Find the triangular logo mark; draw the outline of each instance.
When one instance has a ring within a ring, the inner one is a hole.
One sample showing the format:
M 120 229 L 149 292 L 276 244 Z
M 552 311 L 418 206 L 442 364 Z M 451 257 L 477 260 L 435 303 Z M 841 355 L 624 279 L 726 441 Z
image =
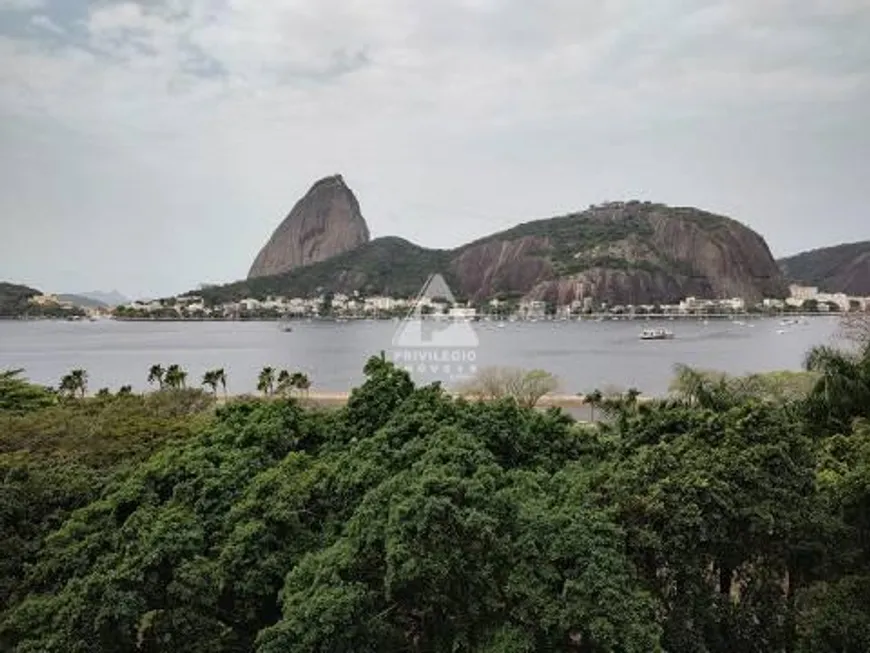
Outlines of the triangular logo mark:
M 432 348 L 443 349 L 476 347 L 479 343 L 477 335 L 469 322 L 464 320 L 456 321 L 447 316 L 427 316 L 424 309 L 432 302 L 437 301 L 455 304 L 454 296 L 442 275 L 437 273 L 431 275 L 418 295 L 407 316 L 402 322 L 394 335 L 392 342 L 395 347 L 410 348 Z

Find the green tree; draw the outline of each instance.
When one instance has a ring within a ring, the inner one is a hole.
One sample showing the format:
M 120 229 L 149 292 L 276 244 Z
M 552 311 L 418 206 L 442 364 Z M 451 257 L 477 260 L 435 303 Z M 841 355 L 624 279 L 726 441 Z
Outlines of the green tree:
M 20 653 L 175 651 L 210 653 L 333 651 L 464 653 L 568 651 L 579 653 L 817 653 L 864 653 L 870 639 L 870 429 L 863 353 L 814 352 L 811 391 L 783 391 L 778 380 L 719 375 L 687 369 L 671 398 L 640 402 L 632 389 L 602 407 L 615 417 L 592 429 L 558 410 L 534 411 L 507 395 L 484 402 L 455 397 L 436 384 L 416 388 L 407 373 L 380 355 L 367 361 L 364 383 L 353 390 L 346 407 L 328 411 L 306 407 L 303 402 L 246 399 L 219 405 L 203 390 L 133 395 L 122 401 L 55 401 L 49 391 L 28 385 L 13 372 L 0 374 L 0 648 Z M 277 384 L 303 393 L 302 373 L 281 371 Z M 597 391 L 586 397 L 594 411 L 604 399 Z
M 227 376 L 226 372 L 224 368 L 218 368 L 216 372 L 217 379 L 222 389 L 225 399 L 227 396 Z
M 649 590 L 668 608 L 663 622 L 665 651 L 784 651 L 794 641 L 787 625 L 794 597 L 819 562 L 808 543 L 826 517 L 811 510 L 815 468 L 812 442 L 803 435 L 793 413 L 764 404 L 748 403 L 723 410 L 664 405 L 631 414 L 617 421 L 622 454 L 597 489 L 584 489 L 616 507 L 619 522 L 626 525 L 629 550 Z
M 176 390 L 182 389 L 186 387 L 187 372 L 183 370 L 178 364 L 172 364 L 166 368 L 164 379 L 163 379 L 165 386 L 171 389 Z
M 866 345 L 856 353 L 825 346 L 814 347 L 807 355 L 805 361 L 805 369 L 818 375 L 818 379 L 810 392 L 805 404 L 807 417 L 813 425 L 823 429 L 828 433 L 848 433 L 853 421 L 859 417 L 870 417 L 870 345 Z
M 296 372 L 291 375 L 289 383 L 291 388 L 294 388 L 302 394 L 307 395 L 311 384 L 309 378 L 303 372 Z
M 21 378 L 22 369 L 0 371 L 0 413 L 6 412 L 11 413 L 26 413 L 48 407 L 55 403 L 57 397 L 47 388 L 32 384 Z
M 147 381 L 149 385 L 157 384 L 158 387 L 161 391 L 164 387 L 166 371 L 161 364 L 154 364 L 149 371 Z
M 204 373 L 201 384 L 210 388 L 213 396 L 217 397 L 218 386 L 222 385 L 225 392 L 225 377 L 223 369 L 217 369 L 213 370 L 209 370 Z
M 290 373 L 286 369 L 282 369 L 277 376 L 277 381 L 276 392 L 282 396 L 287 396 L 292 392 L 293 384 L 293 379 Z
M 595 388 L 593 391 L 583 396 L 583 403 L 590 407 L 590 421 L 595 422 L 595 409 L 600 406 L 603 400 L 603 395 L 601 391 Z
M 260 372 L 258 376 L 257 390 L 266 396 L 274 395 L 275 381 L 275 369 L 266 365 Z
M 87 389 L 87 384 L 88 376 L 86 371 L 81 369 L 74 369 L 60 380 L 59 389 L 61 393 L 69 397 L 79 396 L 81 399 L 85 396 Z

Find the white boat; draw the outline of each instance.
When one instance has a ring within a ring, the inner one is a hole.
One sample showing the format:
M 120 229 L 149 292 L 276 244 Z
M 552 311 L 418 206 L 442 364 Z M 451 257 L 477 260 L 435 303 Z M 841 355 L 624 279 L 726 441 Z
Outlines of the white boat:
M 641 340 L 666 340 L 674 338 L 674 333 L 668 330 L 661 328 L 649 328 L 643 330 L 639 336 Z

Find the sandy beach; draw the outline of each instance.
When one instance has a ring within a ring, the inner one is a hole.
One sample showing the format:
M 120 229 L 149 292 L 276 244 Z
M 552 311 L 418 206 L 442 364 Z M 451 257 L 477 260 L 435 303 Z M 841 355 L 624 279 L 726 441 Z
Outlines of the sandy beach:
M 553 394 L 546 395 L 540 399 L 537 405 L 539 407 L 579 408 L 584 406 L 584 400 L 583 396 L 577 395 Z M 305 397 L 308 401 L 321 405 L 334 406 L 346 404 L 350 393 L 344 392 L 315 391 L 310 393 Z

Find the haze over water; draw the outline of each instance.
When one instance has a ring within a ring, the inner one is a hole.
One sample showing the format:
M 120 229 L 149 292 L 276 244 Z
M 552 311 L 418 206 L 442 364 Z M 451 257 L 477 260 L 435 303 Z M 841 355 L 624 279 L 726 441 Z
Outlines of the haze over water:
M 308 373 L 314 391 L 347 391 L 364 380 L 362 369 L 367 358 L 383 350 L 391 357 L 393 336 L 398 325 L 391 321 L 297 322 L 292 333 L 282 332 L 274 322 L 105 322 L 0 322 L 0 369 L 24 368 L 26 376 L 36 382 L 55 386 L 62 375 L 77 367 L 88 370 L 90 391 L 129 384 L 139 390 L 147 389 L 146 376 L 151 364 L 179 364 L 189 372 L 188 385 L 197 385 L 204 371 L 222 366 L 227 372 L 230 393 L 255 392 L 257 373 L 265 365 Z M 712 319 L 708 324 L 688 320 L 657 323 L 673 330 L 677 337 L 669 341 L 639 341 L 640 329 L 658 324 L 654 321 L 562 322 L 514 322 L 499 328 L 496 323 L 480 322 L 473 325 L 480 343 L 475 352 L 478 367 L 494 365 L 544 369 L 559 376 L 564 394 L 586 392 L 595 389 L 636 387 L 647 395 L 665 394 L 675 363 L 738 374 L 800 368 L 805 352 L 813 345 L 831 343 L 836 337 L 837 319 L 819 316 L 802 325 L 781 327 L 778 319 L 755 319 L 752 327 Z M 419 381 L 430 382 L 433 376 L 414 374 Z M 436 374 L 449 386 L 451 378 Z

